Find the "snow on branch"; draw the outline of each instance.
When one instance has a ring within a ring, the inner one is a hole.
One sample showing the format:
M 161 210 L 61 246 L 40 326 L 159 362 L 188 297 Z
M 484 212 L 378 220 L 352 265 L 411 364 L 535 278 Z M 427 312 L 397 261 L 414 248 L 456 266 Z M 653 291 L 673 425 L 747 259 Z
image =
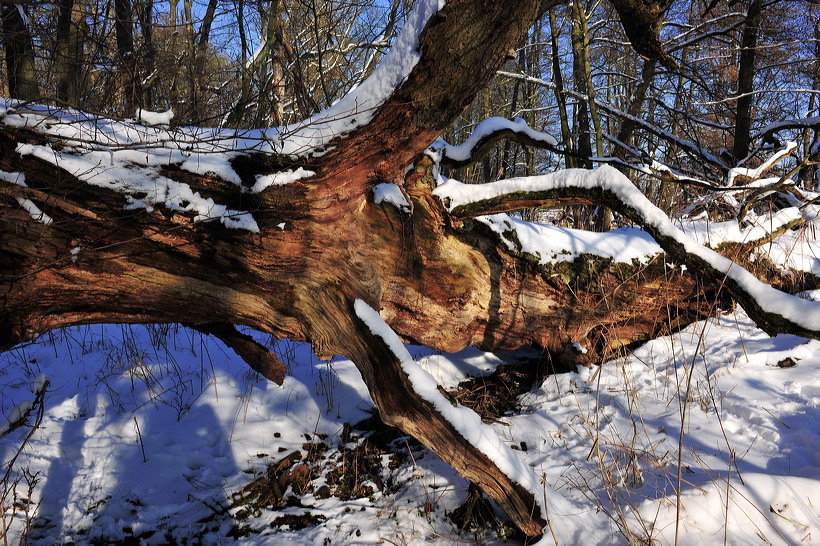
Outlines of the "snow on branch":
M 751 138 L 754 140 L 761 138 L 764 142 L 773 135 L 781 131 L 799 129 L 812 129 L 816 131 L 820 131 L 820 116 L 811 117 L 780 121 L 769 124 L 763 128 Z M 820 153 L 820 139 L 816 138 L 809 153 L 813 155 Z
M 78 155 L 55 150 L 47 146 L 27 144 L 18 144 L 16 151 L 22 156 L 31 155 L 52 164 L 89 184 L 113 190 L 123 194 L 127 201 L 126 208 L 151 210 L 160 205 L 173 211 L 184 213 L 194 213 L 194 221 L 218 220 L 228 228 L 245 229 L 254 233 L 259 233 L 259 227 L 249 212 L 233 210 L 193 191 L 189 185 L 161 175 L 149 167 L 138 168 L 135 164 L 115 161 L 112 154 L 96 151 Z
M 648 234 L 638 228 L 625 228 L 599 233 L 559 226 L 533 223 L 518 219 L 503 213 L 477 217 L 476 220 L 488 226 L 510 250 L 531 256 L 541 264 L 560 262 L 572 262 L 581 255 L 588 254 L 610 259 L 617 263 L 646 263 L 663 251 Z
M 531 467 L 527 465 L 496 435 L 491 426 L 484 424 L 475 412 L 461 405 L 454 406 L 452 401 L 440 393 L 438 384 L 431 374 L 417 364 L 399 338 L 381 317 L 378 312 L 362 300 L 358 299 L 354 301 L 354 310 L 373 335 L 382 339 L 392 354 L 400 361 L 402 369 L 409 379 L 410 385 L 415 392 L 428 402 L 451 423 L 468 442 L 480 449 L 488 458 L 496 463 L 502 471 L 512 479 L 524 486 L 538 497 L 537 479 Z
M 157 126 L 166 127 L 170 125 L 174 115 L 173 110 L 168 110 L 164 112 L 154 112 L 143 109 L 136 109 L 136 119 L 147 126 Z
M 790 155 L 798 147 L 796 142 L 790 141 L 780 150 L 773 154 L 770 158 L 754 169 L 750 168 L 736 167 L 730 170 L 727 177 L 727 182 L 729 186 L 733 186 L 737 183 L 736 179 L 744 180 L 746 184 L 749 181 L 755 181 L 759 179 L 781 160 Z
M 22 208 L 27 211 L 34 221 L 39 222 L 45 225 L 49 225 L 53 222 L 52 218 L 39 209 L 35 203 L 26 197 L 15 196 L 15 199 Z M 28 187 L 25 182 L 25 174 L 17 172 L 12 173 L 0 171 L 0 181 L 8 182 L 24 188 Z
M 430 18 L 444 6 L 444 0 L 420 0 L 412 11 L 390 50 L 366 80 L 349 92 L 331 107 L 302 122 L 280 129 L 284 142 L 295 143 L 302 141 L 301 149 L 313 151 L 322 149 L 333 139 L 365 125 L 370 121 L 378 109 L 406 79 L 421 58 L 418 37 Z
M 644 228 L 673 259 L 723 285 L 763 330 L 770 334 L 786 332 L 820 340 L 820 305 L 782 292 L 759 280 L 746 270 L 729 259 L 702 245 L 674 225 L 667 215 L 653 204 L 620 172 L 610 166 L 602 166 L 595 170 L 569 169 L 541 176 L 512 178 L 482 185 L 469 185 L 449 179 L 434 190 L 452 215 L 458 217 L 475 217 L 490 211 L 495 212 L 502 211 L 505 200 L 513 201 L 516 207 L 525 202 L 531 206 L 543 202 L 568 201 L 604 204 L 619 212 Z
M 492 144 L 499 140 L 506 138 L 530 146 L 543 148 L 554 149 L 558 143 L 556 139 L 550 135 L 536 130 L 528 126 L 525 120 L 518 118 L 513 121 L 500 117 L 491 117 L 480 123 L 463 144 L 459 145 L 452 145 L 439 138 L 430 148 L 431 152 L 440 156 L 440 162 L 442 166 L 453 168 L 463 167 L 473 163 L 480 159 Z
M 215 128 L 169 127 L 173 117 L 172 111 L 159 113 L 137 110 L 137 120 L 113 120 L 102 116 L 65 108 L 57 108 L 9 99 L 0 99 L 0 131 L 26 134 L 25 142 L 15 149 L 20 156 L 30 155 L 47 162 L 87 183 L 119 192 L 126 197 L 126 208 L 143 208 L 150 211 L 160 206 L 177 212 L 194 214 L 194 221 L 219 221 L 228 228 L 243 229 L 256 233 L 260 229 L 250 211 L 235 210 L 202 196 L 188 185 L 163 175 L 163 169 L 170 166 L 204 176 L 211 176 L 236 185 L 244 192 L 258 193 L 271 186 L 291 183 L 315 173 L 301 168 L 260 176 L 250 188 L 244 186 L 231 162 L 239 156 L 256 153 L 275 155 L 298 164 L 298 159 L 326 153 L 332 140 L 367 124 L 378 109 L 406 79 L 421 57 L 418 37 L 430 18 L 444 6 L 444 0 L 421 0 L 416 6 L 389 52 L 368 78 L 331 107 L 304 121 L 286 127 L 252 130 L 231 130 Z M 35 220 L 48 224 L 49 218 L 27 198 L 16 199 Z
M 543 498 L 546 486 L 540 485 L 533 469 L 520 458 L 508 445 L 504 443 L 491 426 L 482 422 L 480 417 L 473 411 L 444 396 L 439 389 L 439 385 L 432 375 L 417 364 L 397 335 L 381 317 L 378 312 L 362 300 L 358 299 L 354 301 L 354 312 L 374 336 L 381 339 L 400 363 L 402 369 L 409 379 L 409 383 L 414 392 L 430 404 L 443 416 L 468 443 L 475 447 L 497 466 L 506 476 L 523 487 L 537 499 Z M 548 495 L 550 504 L 549 510 L 554 518 L 574 511 L 571 503 L 560 495 Z M 541 516 L 547 521 L 546 513 Z
M 285 127 L 250 130 L 211 129 L 184 127 L 167 129 L 174 112 L 155 113 L 141 110 L 136 113 L 142 124 L 131 121 L 116 121 L 74 110 L 56 108 L 6 99 L 0 106 L 0 124 L 10 128 L 28 128 L 86 150 L 134 150 L 159 149 L 167 154 L 260 153 L 269 153 L 293 158 L 306 157 L 325 151 L 330 141 L 367 124 L 378 109 L 406 79 L 421 57 L 418 37 L 430 18 L 444 6 L 444 0 L 420 0 L 412 11 L 390 50 L 368 78 L 330 107 L 305 120 Z

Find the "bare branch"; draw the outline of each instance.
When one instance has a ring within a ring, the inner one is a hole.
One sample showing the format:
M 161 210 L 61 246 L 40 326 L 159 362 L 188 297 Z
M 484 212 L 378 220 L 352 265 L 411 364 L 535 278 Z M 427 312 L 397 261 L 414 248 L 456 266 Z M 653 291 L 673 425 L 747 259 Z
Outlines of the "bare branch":
M 284 381 L 286 370 L 286 365 L 267 348 L 256 341 L 250 336 L 239 332 L 233 325 L 225 323 L 209 323 L 211 324 L 196 325 L 192 328 L 208 335 L 212 335 L 220 340 L 233 350 L 254 370 L 267 379 L 281 386 Z
M 550 135 L 530 128 L 524 120 L 519 118 L 513 121 L 499 117 L 492 117 L 480 123 L 465 142 L 457 146 L 449 144 L 440 139 L 430 148 L 441 154 L 440 161 L 442 166 L 450 168 L 461 168 L 475 163 L 485 156 L 496 142 L 505 139 L 513 141 L 522 145 L 546 149 L 563 154 L 568 153 L 557 148 L 558 141 Z

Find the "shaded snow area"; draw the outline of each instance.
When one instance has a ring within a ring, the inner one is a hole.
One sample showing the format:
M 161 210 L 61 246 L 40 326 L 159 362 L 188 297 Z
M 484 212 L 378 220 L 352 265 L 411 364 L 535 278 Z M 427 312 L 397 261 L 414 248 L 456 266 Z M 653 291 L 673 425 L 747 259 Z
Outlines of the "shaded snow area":
M 340 494 L 338 473 L 361 455 L 373 433 L 344 429 L 369 417 L 372 402 L 350 361 L 317 362 L 306 345 L 280 341 L 273 347 L 291 370 L 282 388 L 263 380 L 218 343 L 182 328 L 75 327 L 1 356 L 0 389 L 3 524 L 9 544 L 106 544 L 138 539 L 142 544 L 451 544 L 458 540 L 499 545 L 503 538 L 493 530 L 459 532 L 446 516 L 465 500 L 467 484 L 447 465 L 410 439 L 399 437 L 360 468 L 360 493 Z M 739 309 L 643 345 L 632 354 L 591 369 L 548 377 L 519 398 L 519 406 L 492 424 L 476 424 L 507 445 L 498 453 L 514 453 L 544 484 L 554 532 L 560 544 L 620 544 L 651 539 L 664 544 L 674 543 L 680 478 L 680 544 L 812 544 L 820 535 L 820 343 L 788 335 L 767 337 Z M 395 348 L 421 382 L 452 389 L 467 377 L 488 374 L 515 355 L 481 353 L 473 348 L 452 356 L 400 344 Z M 249 504 L 249 485 L 294 451 L 303 459 L 285 464 L 295 475 L 298 465 L 310 461 L 314 478 L 308 488 L 287 485 L 278 509 Z M 47 385 L 43 398 L 33 394 Z M 544 544 L 556 543 L 549 532 Z

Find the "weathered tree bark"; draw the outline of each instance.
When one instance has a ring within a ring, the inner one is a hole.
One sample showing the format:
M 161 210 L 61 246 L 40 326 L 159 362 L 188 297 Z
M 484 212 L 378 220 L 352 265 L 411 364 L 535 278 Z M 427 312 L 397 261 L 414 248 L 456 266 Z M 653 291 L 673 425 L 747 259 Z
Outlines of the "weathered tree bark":
M 538 534 L 543 524 L 536 498 L 510 480 L 407 387 L 398 365 L 349 316 L 349 303 L 356 297 L 373 303 L 403 339 L 451 352 L 469 345 L 498 350 L 535 342 L 559 355 L 573 342 L 596 344 L 603 352 L 665 329 L 660 318 L 669 311 L 682 321 L 707 312 L 708 298 L 699 306 L 690 301 L 697 290 L 692 278 L 669 277 L 661 260 L 647 268 L 609 270 L 607 262 L 579 262 L 564 270 L 545 270 L 506 250 L 487 229 L 451 229 L 442 207 L 430 194 L 429 177 L 422 167 L 408 176 L 404 186 L 415 208 L 410 218 L 393 207 L 380 207 L 363 199 L 333 200 L 332 193 L 308 183 L 283 186 L 257 196 L 239 196 L 233 185 L 171 169 L 166 173 L 226 202 L 239 200 L 254 212 L 262 230 L 258 236 L 227 229 L 216 223 L 192 224 L 186 216 L 165 211 L 123 211 L 121 196 L 83 183 L 36 159 L 13 157 L 17 136 L 5 133 L 0 140 L 0 170 L 25 172 L 28 188 L 1 182 L 2 205 L 0 221 L 0 272 L 3 290 L 0 347 L 10 347 L 56 327 L 95 322 L 182 322 L 218 336 L 265 376 L 281 382 L 281 368 L 257 347 L 240 344 L 235 329 L 212 324 L 215 316 L 228 323 L 250 326 L 280 337 L 310 341 L 319 356 L 346 355 L 356 363 L 385 421 L 416 437 L 497 501 L 527 534 Z M 49 226 L 34 222 L 11 196 L 31 199 L 54 220 Z
M 497 1 L 453 0 L 432 17 L 419 36 L 421 59 L 367 124 L 335 140 L 322 153 L 297 160 L 246 153 L 232 163 L 244 186 L 253 186 L 256 176 L 299 166 L 316 173 L 310 178 L 253 193 L 240 191 L 234 183 L 167 165 L 160 173 L 231 209 L 251 212 L 260 232 L 225 228 L 220 222 L 194 221 L 190 214 L 159 207 L 150 210 L 125 208 L 126 197 L 107 188 L 89 184 L 44 160 L 18 153 L 18 144 L 31 143 L 61 149 L 65 144 L 32 128 L 0 125 L 0 171 L 25 175 L 25 185 L 0 179 L 0 349 L 6 349 L 58 327 L 89 323 L 184 323 L 218 336 L 266 377 L 280 382 L 283 366 L 231 325 L 247 326 L 277 336 L 310 342 L 318 356 L 346 355 L 356 364 L 385 421 L 416 437 L 494 499 L 527 535 L 540 535 L 545 524 L 541 500 L 463 437 L 432 403 L 414 391 L 395 353 L 352 312 L 353 301 L 361 300 L 377 311 L 401 339 L 452 352 L 471 345 L 486 349 L 506 349 L 532 342 L 559 354 L 574 342 L 592 342 L 601 352 L 649 336 L 709 311 L 710 301 L 692 302 L 701 289 L 694 276 L 669 275 L 662 258 L 651 264 L 614 266 L 605 260 L 584 258 L 566 266 L 546 266 L 502 244 L 491 230 L 468 219 L 478 211 L 449 211 L 432 192 L 432 160 L 422 153 L 488 82 L 545 7 L 541 0 Z M 508 197 L 501 203 L 483 203 L 482 212 L 552 202 L 610 205 L 628 215 L 631 211 L 610 194 L 590 190 Z M 381 181 L 399 183 L 412 204 L 412 214 L 372 202 L 370 190 Z M 32 202 L 52 220 L 45 224 L 20 205 L 20 198 Z M 688 255 L 673 240 L 665 243 L 683 263 Z M 700 261 L 692 260 L 716 285 L 721 278 Z

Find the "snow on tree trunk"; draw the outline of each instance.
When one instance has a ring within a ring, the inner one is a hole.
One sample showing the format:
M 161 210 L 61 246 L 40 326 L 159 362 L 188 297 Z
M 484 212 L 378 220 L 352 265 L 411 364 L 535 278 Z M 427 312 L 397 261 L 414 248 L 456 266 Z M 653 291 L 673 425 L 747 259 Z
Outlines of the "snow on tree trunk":
M 602 353 L 684 323 L 710 310 L 710 300 L 692 298 L 719 285 L 727 266 L 659 229 L 654 230 L 679 261 L 718 266 L 706 271 L 705 288 L 692 273 L 670 273 L 657 245 L 644 236 L 640 254 L 617 257 L 582 253 L 562 262 L 546 260 L 525 243 L 526 229 L 503 217 L 472 219 L 476 215 L 525 203 L 598 203 L 629 211 L 644 204 L 600 184 L 505 188 L 480 201 L 456 203 L 456 195 L 438 188 L 436 159 L 475 155 L 472 145 L 460 150 L 431 144 L 494 75 L 548 2 L 455 0 L 444 5 L 431 0 L 421 2 L 389 54 L 368 80 L 330 109 L 294 126 L 258 131 L 237 131 L 148 127 L 8 101 L 0 114 L 0 349 L 6 349 L 58 327 L 90 323 L 182 323 L 219 337 L 267 378 L 281 383 L 284 366 L 233 325 L 247 326 L 279 337 L 310 342 L 318 356 L 346 355 L 356 364 L 384 420 L 417 438 L 492 497 L 529 536 L 544 532 L 545 499 L 534 492 L 533 473 L 498 443 L 491 453 L 476 440 L 463 410 L 451 411 L 434 394 L 428 377 L 417 385 L 415 368 L 396 345 L 398 339 L 452 352 L 473 345 L 488 350 L 513 348 L 532 342 L 563 356 L 575 345 Z M 479 148 L 498 132 L 552 144 L 522 125 L 496 122 L 495 128 L 474 140 Z M 753 302 L 756 288 L 743 278 L 731 276 L 733 295 Z M 664 226 L 655 212 L 651 218 L 634 213 L 635 221 Z M 383 199 L 385 184 L 395 184 L 391 199 Z M 582 180 L 611 179 L 606 170 Z

